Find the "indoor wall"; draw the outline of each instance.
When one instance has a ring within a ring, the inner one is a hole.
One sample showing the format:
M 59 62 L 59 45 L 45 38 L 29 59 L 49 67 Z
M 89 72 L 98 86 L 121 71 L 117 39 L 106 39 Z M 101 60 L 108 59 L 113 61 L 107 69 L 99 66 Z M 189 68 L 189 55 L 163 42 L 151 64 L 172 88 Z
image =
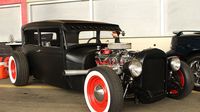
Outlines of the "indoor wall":
M 26 0 L 27 12 L 27 18 L 28 22 L 38 21 L 42 20 L 59 19 L 67 19 L 86 20 L 90 20 L 108 22 L 119 24 L 126 33 L 126 37 L 122 38 L 122 42 L 132 42 L 134 50 L 139 50 L 151 47 L 155 47 L 163 49 L 165 51 L 169 50 L 170 46 L 171 36 L 173 35 L 172 31 L 187 30 L 198 30 L 200 25 L 198 21 L 200 17 L 198 14 L 200 7 L 198 5 L 200 1 L 196 0 L 177 0 Z M 14 36 L 16 40 L 21 40 L 20 32 L 20 28 L 23 24 L 20 19 L 24 18 L 22 14 L 24 5 L 23 7 L 20 3 L 12 4 L 0 4 L 0 22 L 1 26 L 0 31 L 0 41 L 4 41 L 9 40 L 10 36 Z M 6 0 L 9 1 L 15 1 L 13 0 Z

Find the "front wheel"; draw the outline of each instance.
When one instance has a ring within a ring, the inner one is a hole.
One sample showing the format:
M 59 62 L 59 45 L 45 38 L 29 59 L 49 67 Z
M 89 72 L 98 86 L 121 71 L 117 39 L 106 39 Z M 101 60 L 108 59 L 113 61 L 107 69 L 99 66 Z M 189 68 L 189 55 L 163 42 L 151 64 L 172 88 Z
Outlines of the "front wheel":
M 193 82 L 194 80 L 193 76 L 192 75 L 189 67 L 185 62 L 181 61 L 181 67 L 178 71 L 172 72 L 171 73 L 170 79 L 167 85 L 168 85 L 168 97 L 175 99 L 180 99 L 185 97 L 190 94 L 194 86 Z
M 113 70 L 108 67 L 96 67 L 92 69 L 91 69 L 88 74 L 85 80 L 84 89 L 84 94 L 86 102 L 88 107 L 91 112 L 120 112 L 122 108 L 123 104 L 123 91 L 121 82 L 118 76 Z

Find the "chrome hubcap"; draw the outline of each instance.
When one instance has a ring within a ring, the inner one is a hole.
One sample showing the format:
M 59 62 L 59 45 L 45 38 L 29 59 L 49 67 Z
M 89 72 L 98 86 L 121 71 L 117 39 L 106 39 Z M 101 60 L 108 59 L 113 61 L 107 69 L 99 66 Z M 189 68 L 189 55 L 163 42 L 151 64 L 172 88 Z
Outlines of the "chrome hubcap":
M 104 92 L 103 88 L 99 85 L 95 87 L 94 91 L 94 95 L 96 99 L 100 102 L 103 101 L 104 97 Z
M 190 65 L 190 67 L 194 76 L 194 85 L 198 87 L 200 87 L 200 60 L 197 60 L 193 61 Z

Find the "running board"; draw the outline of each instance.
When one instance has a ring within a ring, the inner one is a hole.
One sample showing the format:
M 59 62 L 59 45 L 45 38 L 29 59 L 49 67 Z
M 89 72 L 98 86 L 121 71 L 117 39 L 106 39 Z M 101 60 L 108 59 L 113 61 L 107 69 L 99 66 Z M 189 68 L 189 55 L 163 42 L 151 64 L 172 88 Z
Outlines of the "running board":
M 89 70 L 65 70 L 64 73 L 65 71 L 65 76 L 73 76 L 82 75 L 86 75 L 87 74 Z

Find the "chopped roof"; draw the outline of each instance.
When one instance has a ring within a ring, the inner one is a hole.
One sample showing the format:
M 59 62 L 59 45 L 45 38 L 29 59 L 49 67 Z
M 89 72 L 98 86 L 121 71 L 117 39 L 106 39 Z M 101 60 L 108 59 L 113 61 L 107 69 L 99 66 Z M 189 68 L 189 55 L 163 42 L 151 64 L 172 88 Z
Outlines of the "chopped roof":
M 48 20 L 44 21 L 41 21 L 29 23 L 23 26 L 23 29 L 35 27 L 51 26 L 64 26 L 70 29 L 80 29 L 82 30 L 83 28 L 88 29 L 106 29 L 121 30 L 117 24 L 106 23 L 102 22 L 89 21 L 79 20 Z M 77 26 L 79 27 L 76 27 Z

